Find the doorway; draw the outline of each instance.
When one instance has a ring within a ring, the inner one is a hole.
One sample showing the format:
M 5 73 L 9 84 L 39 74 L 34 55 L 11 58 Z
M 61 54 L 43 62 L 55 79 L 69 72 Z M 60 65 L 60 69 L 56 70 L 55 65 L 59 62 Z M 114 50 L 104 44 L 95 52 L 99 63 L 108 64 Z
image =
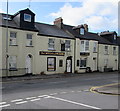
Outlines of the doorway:
M 32 55 L 29 54 L 26 58 L 26 73 L 31 74 L 32 72 Z
M 66 72 L 72 73 L 72 56 L 68 56 L 70 57 L 67 57 L 66 62 Z

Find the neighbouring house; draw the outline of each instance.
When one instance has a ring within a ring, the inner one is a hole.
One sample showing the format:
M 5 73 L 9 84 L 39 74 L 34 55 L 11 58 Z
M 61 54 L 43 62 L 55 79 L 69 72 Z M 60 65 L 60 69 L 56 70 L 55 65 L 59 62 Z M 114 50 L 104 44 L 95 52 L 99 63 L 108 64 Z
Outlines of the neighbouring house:
M 119 54 L 118 58 L 119 62 L 119 73 L 120 71 L 120 37 L 117 38 L 117 43 L 119 46 Z
M 107 71 L 111 71 L 118 70 L 118 47 L 116 38 L 115 37 L 117 36 L 116 32 L 112 33 L 109 34 L 112 34 L 109 38 L 107 34 L 104 38 L 103 36 L 103 32 L 102 35 L 100 32 L 100 34 L 88 32 L 88 26 L 87 24 L 75 26 L 66 25 L 61 22 L 62 20 L 63 22 L 62 18 L 58 18 L 56 23 L 59 25 L 57 25 L 60 29 L 64 30 L 71 35 L 75 37 L 75 62 L 75 71 L 80 72 L 86 72 L 87 70 L 94 71 L 100 71 L 102 72 Z M 116 40 L 116 41 L 112 41 L 112 40 Z

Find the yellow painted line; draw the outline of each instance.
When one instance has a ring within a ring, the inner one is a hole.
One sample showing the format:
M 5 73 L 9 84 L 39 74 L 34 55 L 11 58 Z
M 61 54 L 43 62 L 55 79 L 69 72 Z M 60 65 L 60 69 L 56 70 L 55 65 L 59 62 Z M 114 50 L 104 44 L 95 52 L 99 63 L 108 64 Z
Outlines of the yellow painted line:
M 117 94 L 107 93 L 96 91 L 96 89 L 105 87 L 110 86 L 116 85 L 120 84 L 120 83 L 112 83 L 114 84 L 110 84 L 99 86 L 91 87 L 90 90 L 91 92 L 99 94 L 103 94 L 114 95 L 120 95 L 120 94 Z

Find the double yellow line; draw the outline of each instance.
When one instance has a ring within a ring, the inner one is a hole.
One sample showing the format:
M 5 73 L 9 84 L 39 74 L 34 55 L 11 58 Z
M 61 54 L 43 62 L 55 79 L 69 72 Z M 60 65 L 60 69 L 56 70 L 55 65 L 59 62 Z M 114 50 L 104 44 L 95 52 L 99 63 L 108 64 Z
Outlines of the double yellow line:
M 110 84 L 99 86 L 91 87 L 90 90 L 91 92 L 99 94 L 103 94 L 114 95 L 120 95 L 118 92 L 118 94 L 112 93 L 103 92 L 99 92 L 97 89 L 109 86 L 119 85 L 120 83 L 112 83 L 114 84 Z M 119 90 L 119 89 L 118 88 L 118 90 Z

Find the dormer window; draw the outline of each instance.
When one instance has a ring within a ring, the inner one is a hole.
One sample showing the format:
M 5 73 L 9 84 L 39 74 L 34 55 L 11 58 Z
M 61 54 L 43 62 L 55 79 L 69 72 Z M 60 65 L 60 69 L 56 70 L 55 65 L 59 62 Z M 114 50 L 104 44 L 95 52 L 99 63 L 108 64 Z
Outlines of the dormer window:
M 31 15 L 27 14 L 24 14 L 24 21 L 31 22 Z
M 114 40 L 116 40 L 116 34 L 114 34 Z
M 80 34 L 83 35 L 84 35 L 84 28 L 80 28 Z

